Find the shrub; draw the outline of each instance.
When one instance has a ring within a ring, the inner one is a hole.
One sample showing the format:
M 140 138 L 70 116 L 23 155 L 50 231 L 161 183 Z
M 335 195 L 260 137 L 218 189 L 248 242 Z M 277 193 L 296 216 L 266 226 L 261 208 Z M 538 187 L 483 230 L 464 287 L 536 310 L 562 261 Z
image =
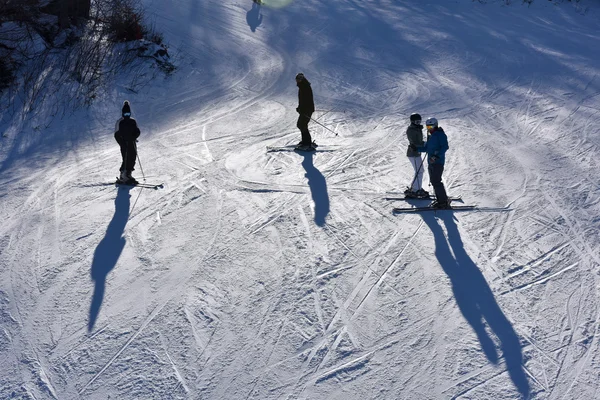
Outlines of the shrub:
M 107 28 L 110 40 L 117 42 L 125 42 L 142 39 L 147 34 L 147 30 L 142 24 L 141 12 L 137 11 L 129 0 L 119 3 L 112 10 L 107 22 Z
M 0 59 L 0 91 L 1 91 L 9 87 L 13 83 L 15 76 L 14 66 L 7 57 L 2 56 Z

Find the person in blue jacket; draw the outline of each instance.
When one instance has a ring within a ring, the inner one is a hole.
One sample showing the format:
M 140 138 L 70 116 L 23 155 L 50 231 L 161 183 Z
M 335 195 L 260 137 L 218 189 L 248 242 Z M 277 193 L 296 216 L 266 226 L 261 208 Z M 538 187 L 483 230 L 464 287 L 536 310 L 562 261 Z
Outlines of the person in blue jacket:
M 432 207 L 443 209 L 448 209 L 450 206 L 444 185 L 442 181 L 442 175 L 444 170 L 445 158 L 445 152 L 449 149 L 447 137 L 442 127 L 438 126 L 438 119 L 431 117 L 426 120 L 426 128 L 428 132 L 428 138 L 426 144 L 416 149 L 420 152 L 426 152 L 428 161 L 428 169 L 430 180 L 435 192 L 436 200 L 432 203 Z

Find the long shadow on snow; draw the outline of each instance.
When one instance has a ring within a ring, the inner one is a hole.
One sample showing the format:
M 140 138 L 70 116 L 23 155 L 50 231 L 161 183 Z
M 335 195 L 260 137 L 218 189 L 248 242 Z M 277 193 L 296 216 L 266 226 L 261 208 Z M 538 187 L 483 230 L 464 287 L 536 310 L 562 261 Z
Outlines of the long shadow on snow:
M 476 333 L 484 353 L 490 362 L 497 364 L 499 360 L 495 344 L 485 329 L 484 320 L 500 342 L 500 348 L 504 357 L 507 370 L 516 388 L 524 398 L 528 398 L 530 391 L 530 387 L 522 365 L 522 353 L 519 339 L 510 322 L 503 313 L 495 299 L 494 295 L 480 270 L 465 250 L 457 225 L 451 212 L 442 212 L 440 217 L 447 229 L 447 240 L 441 227 L 433 215 L 423 215 L 424 221 L 432 231 L 435 241 L 435 254 L 442 268 L 450 280 L 455 298 L 460 311 Z
M 130 199 L 129 188 L 120 187 L 118 190 L 115 200 L 115 213 L 107 228 L 105 236 L 98 245 L 94 253 L 94 257 L 91 268 L 91 278 L 95 283 L 94 292 L 91 303 L 89 316 L 88 331 L 92 331 L 102 305 L 104 294 L 107 275 L 115 267 L 125 245 L 126 239 L 122 236 L 129 217 Z
M 260 10 L 260 6 L 256 3 L 252 2 L 252 8 L 247 12 L 246 16 L 246 20 L 252 32 L 255 32 L 258 27 L 262 22 L 263 15 L 261 14 Z
M 327 189 L 327 184 L 325 178 L 321 172 L 314 166 L 313 161 L 314 152 L 302 152 L 303 158 L 302 165 L 306 172 L 305 175 L 308 180 L 312 198 L 315 205 L 315 210 L 314 221 L 319 226 L 325 225 L 325 220 L 330 210 L 330 204 Z

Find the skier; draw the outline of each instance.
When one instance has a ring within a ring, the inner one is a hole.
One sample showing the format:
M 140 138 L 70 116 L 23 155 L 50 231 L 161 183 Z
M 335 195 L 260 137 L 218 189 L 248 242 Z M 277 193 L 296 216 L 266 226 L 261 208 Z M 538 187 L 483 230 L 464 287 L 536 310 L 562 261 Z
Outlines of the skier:
M 422 182 L 424 171 L 423 164 L 423 160 L 417 150 L 418 147 L 422 147 L 424 145 L 421 121 L 421 115 L 417 113 L 413 113 L 410 117 L 410 124 L 406 131 L 406 133 L 409 143 L 407 151 L 407 156 L 415 172 L 415 174 L 411 184 L 404 193 L 406 197 L 415 198 L 425 198 L 429 197 L 429 193 L 422 188 Z
M 131 118 L 131 110 L 129 101 L 125 100 L 122 109 L 122 118 L 119 119 L 116 124 L 114 136 L 120 147 L 122 158 L 122 163 L 120 169 L 120 176 L 118 180 L 119 183 L 137 184 L 138 182 L 130 175 L 134 169 L 137 156 L 137 147 L 136 145 L 137 139 L 140 135 L 140 131 L 134 118 Z
M 299 89 L 298 92 L 299 104 L 296 110 L 299 114 L 299 117 L 297 122 L 297 126 L 301 133 L 302 141 L 298 144 L 298 148 L 302 150 L 313 150 L 316 146 L 312 140 L 308 127 L 308 124 L 315 109 L 314 105 L 313 94 L 310 82 L 305 77 L 303 73 L 298 73 L 295 78 L 296 79 L 296 83 Z
M 426 126 L 428 133 L 428 139 L 424 146 L 417 147 L 418 152 L 427 152 L 428 162 L 428 172 L 430 177 L 430 181 L 435 191 L 436 199 L 431 206 L 440 209 L 451 209 L 442 179 L 445 161 L 445 153 L 449 148 L 446 134 L 442 128 L 438 126 L 438 119 L 431 117 L 426 120 Z

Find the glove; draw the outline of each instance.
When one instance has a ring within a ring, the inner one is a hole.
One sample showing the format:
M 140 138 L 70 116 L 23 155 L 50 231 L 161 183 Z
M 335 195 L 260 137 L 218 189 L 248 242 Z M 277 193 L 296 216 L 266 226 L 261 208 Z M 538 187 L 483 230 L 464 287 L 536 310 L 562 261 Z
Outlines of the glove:
M 300 113 L 300 110 L 298 106 L 296 109 L 297 113 L 301 114 Z
M 430 158 L 430 162 L 431 164 L 435 164 L 439 158 L 440 157 L 435 156 L 431 156 Z

